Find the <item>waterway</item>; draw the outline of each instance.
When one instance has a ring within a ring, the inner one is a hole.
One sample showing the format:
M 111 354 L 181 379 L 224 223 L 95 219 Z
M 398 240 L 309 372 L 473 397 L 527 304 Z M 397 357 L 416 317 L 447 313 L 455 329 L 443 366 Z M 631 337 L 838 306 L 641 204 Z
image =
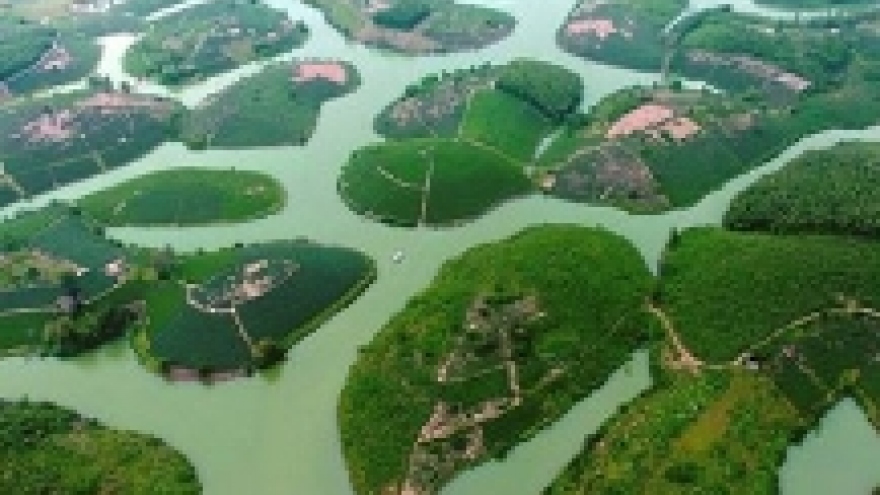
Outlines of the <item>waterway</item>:
M 245 224 L 190 228 L 113 229 L 110 233 L 126 242 L 188 250 L 282 238 L 307 237 L 320 242 L 357 248 L 378 260 L 379 279 L 363 296 L 292 350 L 279 372 L 209 387 L 198 384 L 169 384 L 142 369 L 124 343 L 77 360 L 19 359 L 0 360 L 0 396 L 50 400 L 98 418 L 112 426 L 149 432 L 166 440 L 193 460 L 208 495 L 351 495 L 341 452 L 336 421 L 336 400 L 358 351 L 411 296 L 426 287 L 442 263 L 472 246 L 504 238 L 532 224 L 565 223 L 604 227 L 631 240 L 653 270 L 671 229 L 718 223 L 733 196 L 762 176 L 809 149 L 825 148 L 845 139 L 880 140 L 880 127 L 859 131 L 828 131 L 803 140 L 763 167 L 731 181 L 693 207 L 655 216 L 633 216 L 612 208 L 586 206 L 537 195 L 506 203 L 473 223 L 452 229 L 398 229 L 370 222 L 350 212 L 337 198 L 335 183 L 340 168 L 353 149 L 380 140 L 372 130 L 372 117 L 410 83 L 426 74 L 519 57 L 533 57 L 560 64 L 580 73 L 586 83 L 586 105 L 621 87 L 654 82 L 659 76 L 609 67 L 572 57 L 555 47 L 554 33 L 571 7 L 572 1 L 470 0 L 511 12 L 520 22 L 512 37 L 480 51 L 440 56 L 408 57 L 373 50 L 348 42 L 325 23 L 319 12 L 294 0 L 268 0 L 309 25 L 313 34 L 305 46 L 277 58 L 337 58 L 353 62 L 362 74 L 363 86 L 355 93 L 325 105 L 315 135 L 307 146 L 234 151 L 191 152 L 178 144 L 166 144 L 134 164 L 36 198 L 25 205 L 32 208 L 53 199 L 73 199 L 151 171 L 192 166 L 231 167 L 264 171 L 278 178 L 290 192 L 287 206 L 275 216 Z M 511 455 L 503 464 L 492 463 L 466 474 L 447 489 L 446 495 L 537 494 L 573 456 L 581 442 L 615 409 L 648 386 L 646 358 L 639 354 L 602 389 Z M 806 442 L 794 449 L 783 471 L 785 495 L 826 495 L 807 480 L 832 468 L 845 450 L 870 461 L 860 475 L 836 478 L 834 494 L 865 495 L 880 479 L 870 480 L 880 462 L 879 442 L 847 444 L 849 436 L 864 433 L 863 423 L 848 420 L 846 403 L 829 415 L 821 434 L 843 442 Z M 172 94 L 188 105 L 195 105 L 242 77 L 260 70 L 257 62 Z M 118 81 L 129 80 L 121 70 L 121 56 L 136 36 L 118 35 L 103 39 L 104 55 L 98 70 Z M 167 94 L 163 87 L 137 83 L 139 91 Z M 734 7 L 776 15 L 741 0 Z M 390 257 L 399 249 L 407 254 L 405 262 L 393 264 Z M 0 211 L 11 214 L 20 206 Z

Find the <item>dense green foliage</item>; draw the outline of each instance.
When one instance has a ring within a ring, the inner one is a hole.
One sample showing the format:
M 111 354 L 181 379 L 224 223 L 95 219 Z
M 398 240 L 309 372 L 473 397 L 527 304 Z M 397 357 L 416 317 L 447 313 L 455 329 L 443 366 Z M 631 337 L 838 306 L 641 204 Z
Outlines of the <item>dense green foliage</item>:
M 876 243 L 863 240 L 822 236 L 775 236 L 763 234 L 735 233 L 714 229 L 688 230 L 670 247 L 662 262 L 660 303 L 674 322 L 686 345 L 697 355 L 711 362 L 731 360 L 774 332 L 814 313 L 841 306 L 841 299 L 854 300 L 870 307 L 876 307 L 880 298 L 880 252 Z
M 778 493 L 777 467 L 790 443 L 799 437 L 804 429 L 805 421 L 767 377 L 745 372 L 705 372 L 699 375 L 666 372 L 652 390 L 626 407 L 595 436 L 590 438 L 585 448 L 543 494 L 560 495 L 591 493 L 674 495 L 692 493 L 772 495 Z
M 41 55 L 41 59 L 45 58 L 42 63 L 36 63 L 15 73 L 3 81 L 9 91 L 15 95 L 26 94 L 54 86 L 74 82 L 82 79 L 89 75 L 95 68 L 100 58 L 100 48 L 94 39 L 82 36 L 77 33 L 61 33 L 54 41 L 56 46 L 47 50 Z M 53 61 L 60 62 L 62 66 L 53 65 Z
M 123 493 L 135 495 L 170 493 L 185 495 L 202 493 L 194 468 L 182 455 L 156 438 L 137 433 L 109 429 L 94 420 L 85 418 L 73 412 L 48 403 L 0 400 L 0 479 L 0 492 L 33 495 L 51 493 L 81 494 L 110 493 Z
M 756 3 L 779 8 L 798 9 L 842 8 L 847 7 L 872 4 L 874 0 L 756 0 Z
M 161 19 L 126 53 L 124 63 L 126 70 L 133 75 L 153 79 L 165 85 L 178 85 L 213 76 L 252 61 L 277 55 L 303 44 L 308 34 L 308 29 L 303 23 L 292 23 L 284 13 L 269 7 L 257 0 L 221 0 L 197 5 Z
M 472 337 L 466 316 L 476 299 L 486 296 L 503 304 L 520 296 L 533 297 L 540 315 L 513 336 L 513 359 L 518 367 L 523 404 L 482 425 L 485 447 L 477 461 L 502 453 L 561 416 L 573 404 L 593 391 L 645 341 L 647 323 L 641 308 L 651 279 L 637 252 L 626 241 L 604 231 L 562 226 L 535 227 L 504 241 L 475 248 L 445 265 L 429 289 L 412 299 L 360 353 L 341 395 L 339 409 L 343 446 L 353 484 L 358 494 L 380 494 L 389 486 L 399 486 L 408 475 L 409 456 L 421 428 L 440 399 L 466 405 L 503 396 L 506 385 L 496 375 L 480 373 L 498 363 L 494 345 L 477 346 L 471 367 L 476 378 L 438 383 L 438 368 Z M 455 463 L 430 483 L 436 489 L 464 465 Z
M 733 201 L 725 217 L 725 224 L 729 229 L 763 231 L 779 233 L 823 233 L 880 237 L 880 192 L 876 186 L 880 181 L 880 147 L 874 144 L 860 143 L 847 143 L 828 150 L 808 152 L 779 171 L 758 181 Z
M 314 132 L 322 104 L 327 101 L 349 93 L 359 86 L 360 78 L 353 65 L 341 62 L 301 62 L 292 64 L 283 63 L 267 67 L 257 74 L 240 80 L 188 114 L 184 122 L 183 139 L 191 145 L 209 147 L 233 148 L 257 146 L 300 145 L 305 144 Z M 324 64 L 337 64 L 344 69 L 345 81 L 339 82 L 320 77 L 301 81 L 294 81 L 299 65 L 311 63 Z
M 512 62 L 503 67 L 501 74 L 496 83 L 499 89 L 531 104 L 552 120 L 559 122 L 576 110 L 582 101 L 583 84 L 579 75 L 566 68 L 533 60 L 520 59 Z
M 91 216 L 106 225 L 116 226 L 171 225 L 193 225 L 217 222 L 233 222 L 264 217 L 279 210 L 284 205 L 285 193 L 280 183 L 271 177 L 261 173 L 248 171 L 207 169 L 174 169 L 150 174 L 92 194 L 79 201 L 78 205 Z
M 432 13 L 432 7 L 426 0 L 397 0 L 388 8 L 379 11 L 372 16 L 373 21 L 378 25 L 385 27 L 406 31 L 411 30 L 427 18 Z

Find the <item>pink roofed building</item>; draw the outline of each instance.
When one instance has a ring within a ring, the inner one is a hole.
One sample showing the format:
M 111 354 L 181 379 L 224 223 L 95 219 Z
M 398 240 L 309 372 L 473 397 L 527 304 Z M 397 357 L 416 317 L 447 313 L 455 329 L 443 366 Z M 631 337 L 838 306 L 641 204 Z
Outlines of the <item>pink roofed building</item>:
M 320 79 L 326 80 L 341 85 L 346 83 L 347 79 L 347 74 L 346 69 L 341 63 L 335 62 L 321 62 L 317 63 L 303 63 L 298 65 L 295 70 L 293 80 L 298 83 L 307 82 Z

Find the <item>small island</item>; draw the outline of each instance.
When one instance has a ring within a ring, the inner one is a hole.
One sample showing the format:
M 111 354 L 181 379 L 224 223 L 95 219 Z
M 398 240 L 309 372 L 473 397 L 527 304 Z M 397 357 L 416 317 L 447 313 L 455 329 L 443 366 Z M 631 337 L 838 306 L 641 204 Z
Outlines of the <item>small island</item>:
M 705 228 L 674 233 L 660 266 L 660 280 L 648 306 L 665 332 L 665 341 L 656 345 L 655 385 L 588 440 L 583 451 L 544 493 L 550 495 L 611 492 L 673 494 L 692 492 L 778 494 L 778 470 L 789 446 L 801 440 L 837 402 L 849 396 L 859 403 L 876 429 L 880 429 L 880 313 L 878 306 L 880 263 L 878 237 L 865 228 L 875 220 L 873 191 L 864 182 L 878 162 L 880 146 L 850 143 L 824 151 L 808 152 L 776 173 L 762 179 L 736 198 L 724 222 L 731 229 L 746 229 L 750 232 Z M 776 201 L 780 208 L 766 209 L 767 203 Z M 818 186 L 820 177 L 827 188 Z
M 219 0 L 194 6 L 155 21 L 144 36 L 126 52 L 123 63 L 127 72 L 136 77 L 150 79 L 169 86 L 178 86 L 204 79 L 230 70 L 250 62 L 275 56 L 302 45 L 308 36 L 308 28 L 300 21 L 293 21 L 284 13 L 255 0 Z
M 321 10 L 328 22 L 339 30 L 347 37 L 368 45 L 413 54 L 460 51 L 480 48 L 497 42 L 509 35 L 516 25 L 516 21 L 511 15 L 495 9 L 448 0 L 306 0 L 307 3 Z
M 395 225 L 450 225 L 474 218 L 506 200 L 537 190 L 527 172 L 543 139 L 574 116 L 582 99 L 582 82 L 575 73 L 551 64 L 529 60 L 517 60 L 507 65 L 476 67 L 425 79 L 407 89 L 404 95 L 382 111 L 375 121 L 377 132 L 391 138 L 384 143 L 356 150 L 343 170 L 338 185 L 340 195 L 351 209 L 372 219 Z
M 157 280 L 142 287 L 140 297 L 145 301 L 148 317 L 136 330 L 133 345 L 147 367 L 173 380 L 227 380 L 272 366 L 284 359 L 286 351 L 319 327 L 325 320 L 357 298 L 374 280 L 376 273 L 374 262 L 361 253 L 348 249 L 318 245 L 302 239 L 233 247 L 214 252 L 180 256 L 163 265 L 166 271 Z
M 85 197 L 77 202 L 77 206 L 97 221 L 108 226 L 180 226 L 203 225 L 221 222 L 240 222 L 264 217 L 279 211 L 285 203 L 285 191 L 277 180 L 265 174 L 250 171 L 191 168 L 155 172 L 97 192 Z
M 14 101 L 0 107 L 0 207 L 127 164 L 145 155 L 165 141 L 176 139 L 182 106 L 168 99 L 132 93 L 126 88 L 114 89 L 104 82 L 96 82 L 92 88 L 53 96 Z
M 372 283 L 376 272 L 373 261 L 359 252 L 342 248 L 323 246 L 302 240 L 235 246 L 214 252 L 174 253 L 170 248 L 154 249 L 125 246 L 105 236 L 104 226 L 91 219 L 79 208 L 56 203 L 47 208 L 20 214 L 0 226 L 0 339 L 0 355 L 33 355 L 74 356 L 128 334 L 139 357 L 148 368 L 174 380 L 198 379 L 210 382 L 238 377 L 272 366 L 284 358 L 286 350 L 320 326 L 325 320 L 348 304 Z
M 139 433 L 110 429 L 97 421 L 49 403 L 0 399 L 0 476 L 0 492 L 9 494 L 64 493 L 122 493 L 136 495 L 171 493 L 182 495 L 196 495 L 203 492 L 195 470 L 184 456 L 157 438 Z
M 184 121 L 182 138 L 187 145 L 193 148 L 237 148 L 263 146 L 305 145 L 314 132 L 322 106 L 325 102 L 352 93 L 360 84 L 360 75 L 352 64 L 334 60 L 303 60 L 270 65 L 257 74 L 240 80 L 190 112 Z
M 501 455 L 565 413 L 574 404 L 598 388 L 613 371 L 625 363 L 649 338 L 648 315 L 642 304 L 650 291 L 651 277 L 638 252 L 623 239 L 605 231 L 567 226 L 534 227 L 503 241 L 472 249 L 443 267 L 429 289 L 413 298 L 359 354 L 340 397 L 339 412 L 343 450 L 356 494 L 383 493 L 422 495 L 437 493 L 456 473 Z

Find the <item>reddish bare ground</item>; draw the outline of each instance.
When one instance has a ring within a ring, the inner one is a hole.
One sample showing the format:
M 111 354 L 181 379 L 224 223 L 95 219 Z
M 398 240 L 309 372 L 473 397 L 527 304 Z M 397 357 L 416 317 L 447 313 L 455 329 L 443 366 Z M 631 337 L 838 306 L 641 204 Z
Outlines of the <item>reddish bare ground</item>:
M 317 63 L 303 63 L 298 65 L 295 70 L 293 80 L 298 83 L 301 83 L 321 79 L 326 80 L 341 85 L 345 84 L 347 80 L 347 73 L 346 69 L 341 63 L 335 62 L 321 62 Z
M 685 117 L 676 117 L 674 110 L 670 107 L 654 103 L 647 103 L 624 115 L 610 127 L 606 134 L 606 138 L 611 139 L 630 135 L 641 131 L 658 139 L 661 135 L 661 131 L 667 133 L 677 140 L 684 140 L 698 133 L 702 129 L 696 122 Z
M 613 21 L 608 19 L 582 19 L 580 20 L 575 20 L 569 23 L 566 28 L 566 32 L 570 35 L 574 36 L 581 35 L 594 35 L 602 41 L 611 35 L 621 31 L 615 26 Z
M 22 135 L 32 142 L 49 141 L 60 142 L 71 138 L 75 130 L 74 113 L 69 110 L 63 110 L 59 112 L 45 113 L 41 114 L 38 118 L 26 124 L 22 127 Z

